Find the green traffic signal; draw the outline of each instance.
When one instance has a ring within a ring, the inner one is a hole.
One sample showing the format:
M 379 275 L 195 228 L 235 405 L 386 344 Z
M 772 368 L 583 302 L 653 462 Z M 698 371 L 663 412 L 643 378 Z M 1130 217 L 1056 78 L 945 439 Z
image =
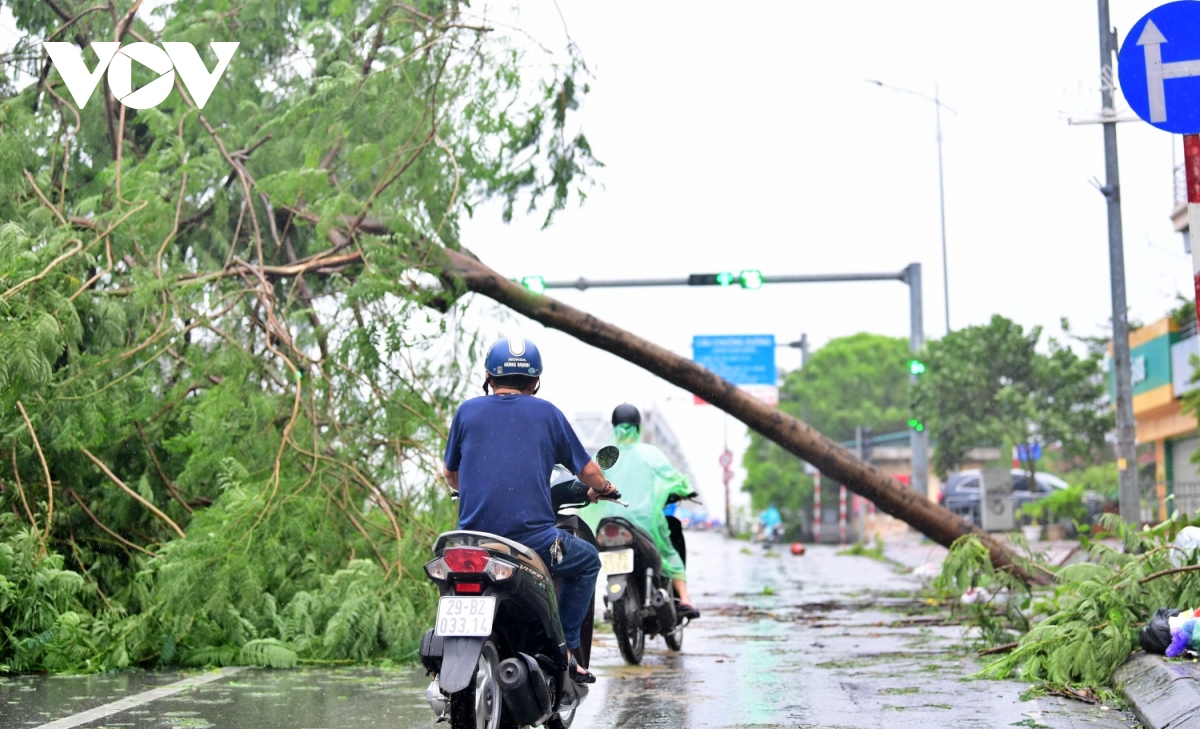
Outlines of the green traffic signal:
M 908 423 L 909 427 L 912 428 L 918 432 L 922 432 L 925 428 L 924 424 L 916 418 L 909 418 Z
M 733 274 L 729 272 L 723 272 L 716 274 L 716 281 L 719 286 L 729 286 L 733 284 L 735 280 L 735 278 Z
M 739 273 L 739 278 L 741 285 L 744 289 L 758 289 L 762 287 L 763 283 L 763 277 L 760 271 L 756 270 L 744 270 Z
M 544 278 L 540 276 L 526 276 L 521 279 L 521 285 L 530 291 L 536 294 L 544 294 L 546 288 Z
M 915 375 L 923 374 L 926 370 L 926 365 L 918 359 L 910 359 L 908 363 L 910 374 Z

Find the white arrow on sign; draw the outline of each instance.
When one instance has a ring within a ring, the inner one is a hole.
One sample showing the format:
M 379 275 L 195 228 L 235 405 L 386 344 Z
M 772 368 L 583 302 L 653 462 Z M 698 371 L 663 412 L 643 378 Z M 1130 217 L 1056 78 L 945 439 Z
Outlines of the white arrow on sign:
M 1200 76 L 1200 59 L 1162 64 L 1160 45 L 1168 42 L 1161 32 L 1152 21 L 1148 21 L 1136 44 L 1144 48 L 1150 122 L 1164 122 L 1168 119 L 1165 100 L 1164 79 L 1195 77 Z

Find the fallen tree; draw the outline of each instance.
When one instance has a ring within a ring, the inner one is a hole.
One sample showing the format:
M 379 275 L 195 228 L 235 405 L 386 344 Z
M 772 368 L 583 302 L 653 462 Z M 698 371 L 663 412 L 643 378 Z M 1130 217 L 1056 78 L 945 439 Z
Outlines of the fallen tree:
M 459 294 L 463 288 L 487 297 L 544 325 L 567 333 L 586 343 L 616 355 L 706 400 L 844 485 L 853 492 L 872 501 L 881 511 L 900 519 L 943 546 L 950 547 L 958 538 L 974 533 L 987 548 L 994 568 L 1010 572 L 1026 582 L 1041 581 L 1040 576 L 1031 575 L 1013 561 L 1013 556 L 1003 544 L 962 518 L 905 486 L 799 420 L 748 395 L 738 387 L 688 359 L 553 298 L 531 292 L 499 274 L 468 253 L 445 248 L 445 264 L 441 278 L 446 287 Z

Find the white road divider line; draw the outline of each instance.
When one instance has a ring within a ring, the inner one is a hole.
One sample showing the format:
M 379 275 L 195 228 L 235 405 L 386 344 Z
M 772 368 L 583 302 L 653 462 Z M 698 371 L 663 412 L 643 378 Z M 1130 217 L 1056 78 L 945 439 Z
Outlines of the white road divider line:
M 38 726 L 33 729 L 69 729 L 119 713 L 123 711 L 209 683 L 221 680 L 244 670 L 246 667 L 226 667 L 219 670 L 188 678 L 131 696 L 79 713 Z

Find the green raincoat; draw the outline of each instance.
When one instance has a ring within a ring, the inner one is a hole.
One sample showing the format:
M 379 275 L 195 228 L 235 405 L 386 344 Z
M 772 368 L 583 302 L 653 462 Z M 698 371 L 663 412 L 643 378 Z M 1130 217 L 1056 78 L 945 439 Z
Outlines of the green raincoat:
M 618 462 L 604 474 L 621 492 L 623 500 L 629 504 L 628 508 L 610 501 L 601 501 L 578 510 L 579 515 L 594 532 L 601 519 L 610 516 L 624 517 L 652 537 L 661 555 L 664 574 L 670 578 L 686 579 L 684 563 L 671 543 L 669 529 L 663 510 L 672 493 L 684 498 L 692 491 L 686 477 L 673 467 L 663 452 L 654 446 L 638 442 L 639 433 L 633 426 L 619 425 L 615 430 L 615 441 L 620 450 Z

